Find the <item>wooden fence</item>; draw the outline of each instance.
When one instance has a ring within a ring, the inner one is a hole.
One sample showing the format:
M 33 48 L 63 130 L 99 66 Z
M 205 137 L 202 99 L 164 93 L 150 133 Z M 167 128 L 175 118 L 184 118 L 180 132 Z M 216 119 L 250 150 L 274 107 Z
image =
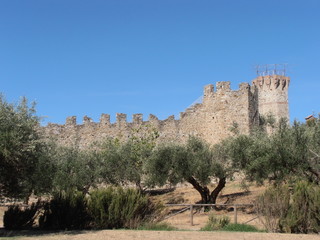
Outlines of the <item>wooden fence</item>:
M 234 223 L 238 223 L 237 219 L 238 209 L 240 207 L 251 207 L 254 205 L 252 204 L 165 204 L 165 206 L 170 207 L 176 207 L 180 206 L 183 207 L 187 207 L 183 209 L 174 214 L 169 216 L 168 218 L 183 212 L 189 209 L 190 211 L 190 223 L 192 227 L 193 225 L 193 219 L 194 211 L 193 211 L 195 207 L 205 207 L 226 206 L 224 207 L 232 206 L 234 211 Z M 252 220 L 248 221 L 247 222 L 247 223 L 251 221 Z M 257 218 L 252 219 L 253 220 Z

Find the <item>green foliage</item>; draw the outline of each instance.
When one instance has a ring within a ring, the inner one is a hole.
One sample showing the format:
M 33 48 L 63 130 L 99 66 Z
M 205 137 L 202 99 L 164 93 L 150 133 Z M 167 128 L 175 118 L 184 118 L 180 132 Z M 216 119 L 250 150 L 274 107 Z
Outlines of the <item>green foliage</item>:
M 143 230 L 160 231 L 173 231 L 177 230 L 176 228 L 167 223 L 149 223 L 145 224 L 137 228 L 137 230 Z
M 7 103 L 4 98 L 0 95 L 0 195 L 3 195 L 7 197 L 27 198 L 32 191 L 36 191 L 43 192 L 47 190 L 46 188 L 50 183 L 50 175 L 48 176 L 39 174 L 40 171 L 44 169 L 50 169 L 50 161 L 48 161 L 46 154 L 47 150 L 46 145 L 42 142 L 37 130 L 39 125 L 39 119 L 35 114 L 35 109 L 34 104 L 30 107 L 25 97 L 16 105 Z M 39 185 L 39 181 L 48 183 L 43 185 Z
M 162 206 L 157 204 L 152 203 L 148 197 L 143 195 L 138 191 L 134 189 L 128 189 L 108 187 L 108 188 L 100 190 L 96 190 L 91 193 L 89 204 L 89 211 L 94 221 L 94 228 L 135 228 L 144 223 L 149 222 L 156 218 L 158 213 L 162 210 Z
M 278 182 L 278 183 L 289 180 L 293 174 L 297 178 L 307 179 L 307 181 L 319 183 L 320 179 L 320 124 L 319 120 L 315 121 L 314 125 L 310 126 L 296 122 L 294 122 L 293 126 L 289 126 L 287 120 L 281 119 L 278 124 L 274 126 L 272 133 L 268 133 L 265 128 L 259 128 L 253 131 L 251 135 L 238 135 L 230 140 L 229 155 L 233 163 L 233 168 L 243 170 L 249 180 L 261 183 L 266 179 Z
M 56 194 L 55 194 L 52 200 L 44 205 L 44 210 L 43 214 L 39 217 L 39 227 L 42 229 L 64 230 L 77 229 L 83 229 L 87 228 L 90 222 L 90 217 L 87 211 L 87 200 L 84 194 L 80 192 L 71 192 L 65 193 L 61 192 Z
M 136 228 L 142 226 L 156 227 L 156 221 L 160 219 L 163 208 L 161 204 L 152 202 L 148 196 L 135 189 L 128 189 L 108 187 L 109 188 L 91 191 L 90 196 L 78 191 L 56 193 L 50 201 L 41 203 L 34 204 L 30 207 L 22 209 L 18 206 L 13 206 L 5 213 L 4 222 L 6 229 L 22 229 L 31 228 L 34 224 L 35 219 L 39 216 L 39 228 L 47 230 L 61 230 L 84 229 L 93 228 L 102 229 L 125 228 Z
M 206 223 L 205 227 L 201 228 L 201 231 L 214 231 L 223 229 L 225 227 L 230 224 L 230 218 L 226 216 L 218 217 L 216 215 L 212 214 L 210 214 L 208 220 L 207 225 Z
M 227 216 L 218 217 L 215 215 L 210 213 L 207 224 L 202 228 L 201 227 L 201 231 L 228 231 L 247 232 L 260 232 L 260 230 L 259 230 L 253 226 L 245 224 L 234 224 L 230 223 L 230 218 Z
M 98 183 L 100 175 L 101 167 L 99 164 L 100 162 L 100 154 L 93 150 L 81 150 L 76 147 L 57 147 L 53 157 L 56 162 L 56 171 L 53 182 L 54 187 L 53 191 L 59 192 L 60 191 L 70 192 L 75 191 L 81 191 L 85 193 L 89 192 L 89 188 L 94 186 Z
M 320 233 L 320 187 L 317 185 L 311 184 L 305 181 L 300 181 L 295 185 L 293 194 L 289 209 L 287 215 L 281 219 L 281 229 L 287 232 L 298 233 Z
M 207 203 L 215 203 L 217 196 L 224 186 L 226 177 L 228 174 L 228 162 L 222 153 L 224 150 L 223 144 L 216 148 L 212 148 L 206 143 L 200 139 L 195 137 L 190 137 L 186 144 L 183 145 L 173 144 L 160 145 L 153 153 L 146 166 L 147 179 L 146 182 L 148 186 L 162 186 L 168 183 L 175 184 L 186 181 L 193 185 L 193 186 L 201 195 L 202 202 Z M 212 178 L 217 178 L 219 181 L 218 185 L 211 193 L 207 186 L 212 180 Z
M 320 231 L 320 186 L 306 181 L 298 181 L 291 190 L 287 185 L 283 185 L 272 187 L 266 190 L 264 194 L 257 198 L 256 209 L 261 218 L 260 219 L 268 231 L 275 232 L 306 233 L 316 233 Z
M 262 232 L 262 231 L 251 225 L 245 224 L 229 224 L 222 228 L 222 231 L 226 231 L 239 232 Z
M 270 232 L 280 232 L 280 219 L 284 218 L 287 215 L 289 207 L 290 195 L 289 187 L 286 185 L 281 185 L 277 186 L 273 186 L 269 188 L 260 196 L 258 198 L 255 204 L 256 213 L 260 216 L 260 220 L 263 224 L 266 229 Z
M 7 230 L 13 230 L 30 229 L 35 223 L 36 216 L 40 206 L 40 205 L 39 201 L 38 203 L 34 203 L 30 206 L 26 207 L 23 208 L 17 205 L 11 206 L 10 205 L 8 209 L 4 214 L 3 220 L 4 228 Z
M 156 144 L 156 139 L 158 138 L 158 134 L 156 130 L 149 126 L 144 126 L 137 129 L 133 129 L 131 134 L 126 142 L 121 143 L 116 139 L 112 140 L 108 139 L 101 147 L 101 166 L 103 166 L 103 170 L 101 173 L 102 178 L 107 182 L 120 185 L 130 184 L 134 184 L 141 190 L 143 190 L 143 179 L 146 173 L 145 170 L 145 166 L 152 154 L 152 152 Z

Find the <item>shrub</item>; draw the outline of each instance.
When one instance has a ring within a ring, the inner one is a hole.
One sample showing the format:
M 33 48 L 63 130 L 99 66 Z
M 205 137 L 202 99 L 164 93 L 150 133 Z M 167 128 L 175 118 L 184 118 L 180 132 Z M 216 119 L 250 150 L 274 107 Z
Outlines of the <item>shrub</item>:
M 320 187 L 305 181 L 300 181 L 295 185 L 289 210 L 286 216 L 282 218 L 280 222 L 280 226 L 283 231 L 295 233 L 315 233 L 320 232 Z
M 10 229 L 22 229 L 29 228 L 33 226 L 37 211 L 41 208 L 41 215 L 39 218 L 39 229 L 64 230 L 94 228 L 136 228 L 142 225 L 153 227 L 161 227 L 163 226 L 151 225 L 159 218 L 163 205 L 152 203 L 148 195 L 143 195 L 138 191 L 134 189 L 113 188 L 111 187 L 105 189 L 93 191 L 89 197 L 81 192 L 62 192 L 55 194 L 51 200 L 42 204 L 34 205 L 28 208 L 22 210 L 17 206 L 10 207 L 5 214 L 4 221 L 5 228 Z
M 262 216 L 262 218 L 260 218 L 268 231 L 276 232 L 277 231 L 295 233 L 315 233 L 320 232 L 320 186 L 304 181 L 298 181 L 295 185 L 291 194 L 287 185 L 269 188 L 263 195 L 259 197 L 256 203 L 256 207 L 258 214 Z
M 21 208 L 19 205 L 10 206 L 7 211 L 5 211 L 3 219 L 4 228 L 9 230 L 26 229 L 32 228 L 35 222 L 36 214 L 38 211 L 40 204 L 40 202 L 35 203 L 37 204 L 33 203 L 30 207 Z
M 260 219 L 266 229 L 270 232 L 280 232 L 279 224 L 279 220 L 285 216 L 286 216 L 289 206 L 290 194 L 289 189 L 287 185 L 282 186 L 270 187 L 262 195 L 258 197 L 257 201 L 255 202 L 255 206 L 257 213 L 260 217 Z
M 39 227 L 43 229 L 54 229 L 58 230 L 79 229 L 83 229 L 88 227 L 90 221 L 90 217 L 87 211 L 87 200 L 84 194 L 80 192 L 71 192 L 67 193 L 61 192 L 54 195 L 53 199 L 49 202 L 44 205 L 44 213 L 40 216 L 39 221 Z
M 229 224 L 225 226 L 221 229 L 224 231 L 228 231 L 245 232 L 262 232 L 255 227 L 251 225 L 245 224 Z
M 90 214 L 92 216 L 95 228 L 136 228 L 146 222 L 151 222 L 155 219 L 162 209 L 161 205 L 152 203 L 148 196 L 142 195 L 138 190 L 133 189 L 114 188 L 110 187 L 102 190 L 96 190 L 91 193 L 90 200 L 88 205 Z
M 209 231 L 220 230 L 226 226 L 230 223 L 230 218 L 226 216 L 220 217 L 220 218 L 215 216 L 214 214 L 210 214 L 208 220 L 207 224 L 200 230 L 205 231 Z

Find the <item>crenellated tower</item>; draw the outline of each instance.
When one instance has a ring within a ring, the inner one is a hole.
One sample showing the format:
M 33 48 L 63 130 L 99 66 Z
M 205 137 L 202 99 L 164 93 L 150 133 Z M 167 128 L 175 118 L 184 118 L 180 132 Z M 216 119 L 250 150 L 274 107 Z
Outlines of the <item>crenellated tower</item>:
M 259 76 L 252 81 L 254 87 L 257 92 L 257 98 L 258 96 L 257 103 L 258 111 L 260 115 L 266 115 L 271 114 L 278 120 L 281 118 L 285 118 L 289 120 L 289 116 L 288 93 L 288 89 L 290 81 L 289 77 L 282 75 L 275 74 L 271 75 Z

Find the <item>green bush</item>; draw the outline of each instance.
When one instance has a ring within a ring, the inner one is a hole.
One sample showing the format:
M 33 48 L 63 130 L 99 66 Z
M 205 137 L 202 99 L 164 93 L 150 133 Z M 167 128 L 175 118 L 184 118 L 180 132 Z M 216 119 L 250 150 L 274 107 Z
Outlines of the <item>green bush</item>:
M 225 226 L 221 229 L 224 231 L 228 231 L 245 232 L 262 232 L 255 227 L 251 225 L 245 224 L 229 224 Z
M 274 232 L 305 233 L 316 233 L 320 232 L 320 186 L 304 181 L 298 181 L 290 191 L 288 185 L 284 185 L 270 188 L 266 190 L 264 194 L 258 198 L 256 205 L 257 213 L 261 216 L 260 220 L 262 220 L 267 230 Z
M 217 217 L 213 214 L 210 214 L 208 220 L 207 224 L 200 230 L 205 231 L 209 231 L 220 230 L 222 229 L 230 223 L 230 218 L 226 216 L 221 217 Z
M 26 229 L 30 229 L 34 225 L 36 216 L 36 214 L 38 211 L 40 203 L 38 202 L 39 203 L 34 203 L 29 207 L 22 208 L 18 205 L 10 206 L 7 211 L 5 211 L 3 219 L 4 228 L 8 230 Z
M 160 231 L 172 231 L 177 230 L 176 228 L 167 223 L 147 223 L 137 228 L 139 230 L 143 230 Z
M 55 194 L 51 200 L 40 205 L 38 204 L 21 210 L 18 206 L 10 207 L 4 217 L 4 224 L 6 229 L 22 229 L 31 228 L 34 224 L 37 212 L 41 212 L 39 219 L 39 229 L 62 230 L 97 228 L 111 229 L 114 228 L 136 228 L 142 225 L 152 227 L 160 227 L 162 226 L 152 225 L 155 221 L 159 219 L 160 213 L 163 208 L 161 204 L 154 204 L 147 195 L 143 195 L 138 191 L 134 189 L 127 189 L 108 187 L 110 188 L 92 191 L 89 197 L 80 192 L 62 192 Z
M 273 186 L 269 188 L 260 196 L 258 198 L 255 204 L 255 208 L 260 219 L 266 229 L 270 232 L 280 232 L 279 224 L 279 220 L 284 217 L 287 213 L 289 208 L 290 194 L 289 188 L 286 184 L 281 186 Z
M 316 233 L 320 232 L 320 187 L 305 181 L 299 181 L 295 186 L 293 192 L 292 198 L 288 212 L 286 216 L 281 219 L 280 224 L 281 229 L 286 232 L 297 233 Z
M 93 220 L 95 228 L 136 228 L 142 224 L 154 220 L 161 209 L 161 206 L 151 202 L 148 196 L 144 196 L 138 191 L 134 189 L 128 189 L 107 187 L 109 188 L 100 190 L 96 190 L 91 193 L 88 208 Z
M 44 205 L 44 210 L 43 214 L 39 217 L 39 227 L 42 229 L 68 230 L 69 229 L 83 229 L 87 228 L 90 222 L 90 216 L 87 211 L 87 200 L 84 194 L 80 192 L 73 192 L 67 193 L 61 192 L 54 195 L 53 199 L 49 202 Z

